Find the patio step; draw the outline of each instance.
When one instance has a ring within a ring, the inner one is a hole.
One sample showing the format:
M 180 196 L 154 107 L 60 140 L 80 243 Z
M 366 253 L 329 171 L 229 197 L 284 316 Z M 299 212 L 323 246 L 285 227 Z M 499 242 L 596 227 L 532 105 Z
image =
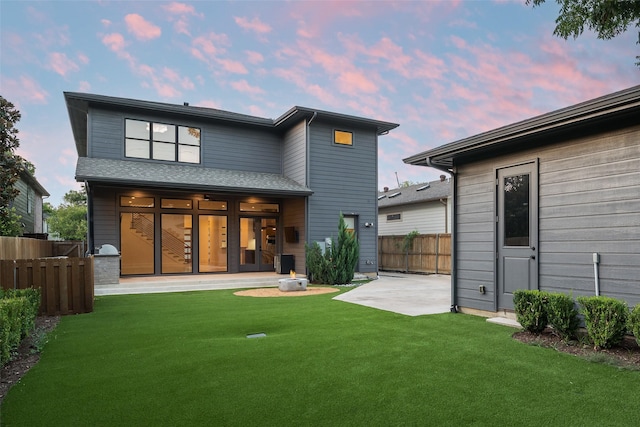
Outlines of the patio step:
M 488 318 L 487 321 L 488 322 L 516 328 L 521 328 L 521 325 L 516 320 L 508 318 L 502 317 L 495 317 L 491 318 Z
M 278 286 L 278 280 L 289 275 L 252 276 L 253 277 L 226 275 L 203 276 L 171 278 L 166 276 L 130 279 L 121 279 L 120 284 L 96 285 L 94 290 L 95 296 L 153 293 L 178 292 L 206 290 L 234 289 L 268 287 L 274 287 Z

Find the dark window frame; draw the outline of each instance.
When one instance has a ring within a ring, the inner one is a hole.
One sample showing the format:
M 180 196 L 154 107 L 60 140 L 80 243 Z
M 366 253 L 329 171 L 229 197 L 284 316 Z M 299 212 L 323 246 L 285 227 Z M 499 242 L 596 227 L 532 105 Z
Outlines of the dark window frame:
M 144 120 L 133 118 L 125 118 L 124 123 L 124 154 L 125 158 L 149 160 L 165 162 L 189 164 L 202 164 L 202 129 L 198 127 L 148 120 Z M 145 123 L 149 128 L 149 135 L 148 139 L 130 136 L 127 133 L 127 124 L 129 121 Z M 128 140 L 146 143 L 148 148 L 148 157 L 139 157 L 127 155 L 127 142 Z M 173 160 L 154 158 L 154 143 L 167 144 L 173 144 Z M 174 128 L 172 141 L 167 141 L 159 138 L 154 140 L 154 125 L 172 126 Z M 198 158 L 195 162 L 180 160 L 181 156 L 181 147 L 197 147 L 198 151 Z M 185 141 L 181 141 L 180 132 L 181 128 L 186 128 L 188 134 L 188 129 L 196 129 L 198 133 L 198 144 L 189 143 Z

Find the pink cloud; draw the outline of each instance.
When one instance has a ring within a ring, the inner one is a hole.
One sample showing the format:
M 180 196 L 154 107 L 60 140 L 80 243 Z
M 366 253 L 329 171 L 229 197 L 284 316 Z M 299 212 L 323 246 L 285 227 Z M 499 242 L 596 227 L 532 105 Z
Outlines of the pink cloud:
M 377 85 L 370 80 L 365 74 L 364 72 L 356 71 L 348 71 L 340 74 L 338 78 L 338 85 L 341 91 L 346 94 L 353 95 L 360 93 L 373 93 L 378 91 Z
M 121 34 L 117 33 L 114 33 L 103 36 L 102 43 L 106 45 L 109 49 L 115 52 L 122 52 L 125 47 L 125 43 L 124 38 Z
M 256 64 L 261 63 L 265 60 L 262 54 L 258 52 L 252 51 L 245 51 L 247 58 L 248 62 L 255 65 Z
M 16 80 L 2 78 L 1 84 L 3 92 L 2 95 L 17 106 L 22 102 L 29 104 L 47 104 L 49 95 L 47 91 L 40 87 L 39 83 L 30 77 L 23 75 Z
M 246 80 L 240 80 L 231 83 L 232 88 L 240 92 L 245 93 L 252 95 L 256 95 L 266 93 L 263 89 L 257 86 L 253 86 L 249 84 Z
M 77 56 L 78 60 L 84 65 L 85 65 L 89 64 L 90 60 L 89 57 L 82 53 L 78 53 Z
M 459 49 L 465 49 L 467 46 L 467 44 L 465 40 L 459 37 L 455 36 L 451 36 L 450 40 L 455 47 Z
M 192 46 L 191 53 L 197 58 L 203 60 L 206 58 L 205 54 L 210 57 L 214 57 L 218 55 L 226 52 L 225 46 L 226 47 L 230 45 L 228 37 L 224 34 L 217 34 L 212 32 L 206 35 L 200 36 L 192 40 Z
M 101 19 L 101 21 L 100 21 L 103 26 L 103 27 L 107 28 L 111 26 L 112 24 L 112 22 L 110 20 L 106 19 Z
M 170 13 L 178 15 L 191 14 L 195 14 L 195 9 L 193 6 L 182 3 L 177 2 L 173 2 L 166 5 L 162 6 L 163 9 Z
M 263 109 L 260 107 L 256 105 L 250 105 L 249 108 L 250 114 L 259 117 L 263 117 L 266 115 Z
M 134 35 L 137 39 L 142 40 L 149 40 L 154 39 L 160 37 L 161 33 L 161 29 L 157 26 L 144 19 L 141 15 L 135 14 L 129 14 L 125 16 L 125 22 L 127 26 L 128 31 Z
M 74 62 L 67 57 L 66 54 L 58 52 L 54 52 L 49 54 L 48 61 L 48 68 L 52 69 L 55 72 L 64 77 L 70 72 L 75 72 L 79 70 L 79 66 Z
M 224 70 L 231 73 L 240 74 L 248 74 L 248 71 L 243 64 L 238 61 L 227 59 L 219 59 L 215 61 L 220 65 L 221 65 Z
M 79 83 L 78 90 L 81 92 L 88 92 L 91 90 L 91 86 L 89 82 L 85 81 L 80 81 Z
M 246 30 L 249 30 L 262 35 L 269 33 L 273 30 L 269 25 L 264 23 L 257 18 L 250 20 L 244 17 L 235 17 L 234 19 L 237 25 Z
M 188 90 L 193 90 L 195 86 L 193 82 L 187 77 L 181 77 L 176 71 L 166 67 L 163 70 L 163 76 L 168 80 L 174 83 L 178 83 L 183 89 Z
M 217 102 L 212 100 L 203 100 L 198 102 L 194 105 L 201 107 L 217 109 L 221 109 L 221 105 Z

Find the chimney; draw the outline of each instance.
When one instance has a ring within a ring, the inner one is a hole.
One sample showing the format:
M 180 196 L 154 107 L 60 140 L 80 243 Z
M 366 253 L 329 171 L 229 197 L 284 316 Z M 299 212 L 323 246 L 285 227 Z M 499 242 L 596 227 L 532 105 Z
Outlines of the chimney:
M 384 187 L 384 191 L 385 193 L 389 191 L 389 187 Z
M 440 181 L 443 182 L 446 180 L 446 176 L 444 175 L 440 175 Z

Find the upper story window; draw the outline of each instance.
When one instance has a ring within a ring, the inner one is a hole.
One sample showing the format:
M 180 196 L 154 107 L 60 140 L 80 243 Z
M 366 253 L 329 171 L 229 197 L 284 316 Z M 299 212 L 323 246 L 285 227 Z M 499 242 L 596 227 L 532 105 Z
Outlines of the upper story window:
M 125 119 L 125 157 L 189 163 L 200 163 L 200 128 L 129 119 Z
M 351 146 L 353 145 L 353 133 L 351 132 L 339 130 L 334 130 L 334 144 L 340 145 Z

